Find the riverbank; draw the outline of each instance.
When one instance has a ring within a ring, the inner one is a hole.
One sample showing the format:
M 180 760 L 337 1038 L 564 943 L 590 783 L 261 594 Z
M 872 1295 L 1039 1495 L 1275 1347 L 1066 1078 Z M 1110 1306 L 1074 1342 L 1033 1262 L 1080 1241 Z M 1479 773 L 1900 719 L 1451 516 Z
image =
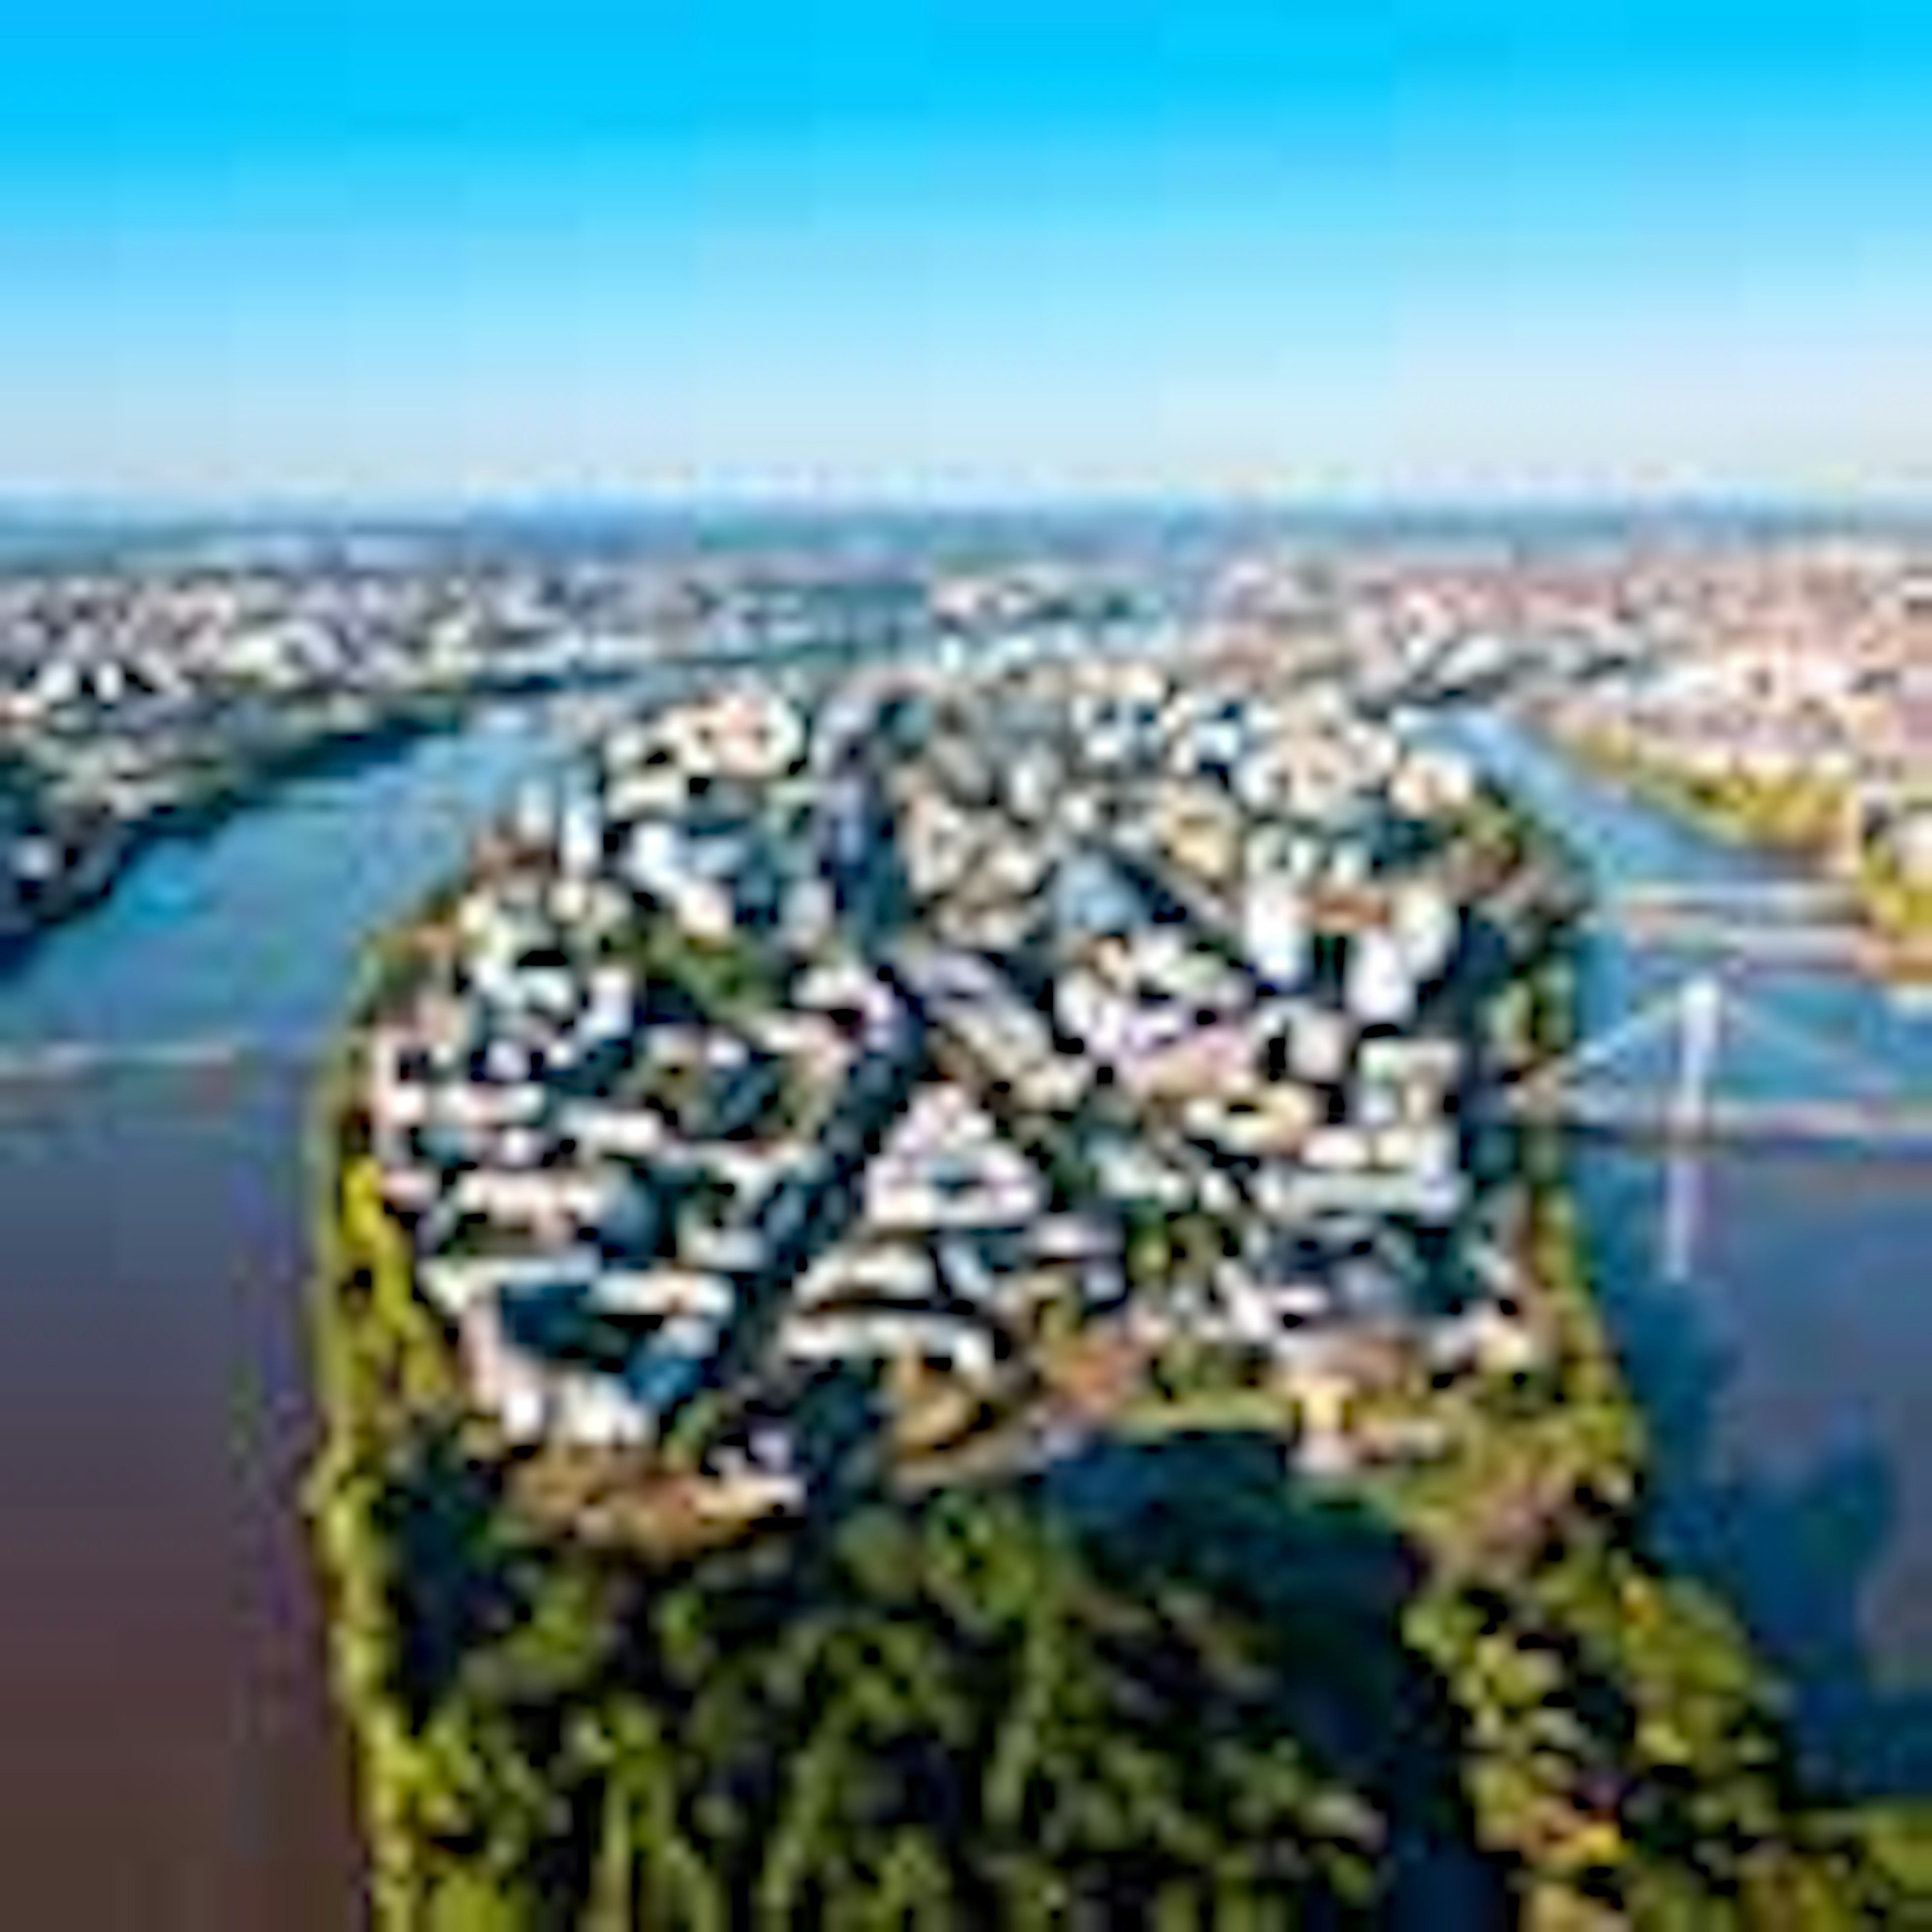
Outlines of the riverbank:
M 1648 1524 L 1651 1450 L 1644 1417 L 1626 1382 L 1601 1310 L 1560 1132 L 1526 1130 L 1518 1156 L 1530 1190 L 1520 1289 L 1556 1347 L 1528 1382 L 1486 1391 L 1460 1411 L 1439 1459 L 1376 1481 L 1378 1502 L 1429 1556 L 1429 1572 L 1406 1616 L 1412 1642 L 1440 1668 L 1471 1726 L 1468 1779 L 1481 1844 L 1526 1873 L 1525 1924 L 1532 1926 L 1834 1926 L 1895 1922 L 1918 1851 L 1916 1820 L 1895 1816 L 1882 1834 L 1864 1814 L 1832 1815 L 1798 1779 L 1783 1691 L 1730 1607 L 1658 1559 Z M 1527 1029 L 1532 1064 L 1562 1056 L 1578 1038 L 1574 932 L 1556 932 L 1532 974 Z M 1697 1832 L 1757 1838 L 1759 1853 L 1732 1866 L 1735 1901 L 1722 1910 L 1696 1898 L 1696 1882 L 1648 1854 L 1688 1826 L 1681 1806 L 1695 1810 Z M 1550 830 L 1516 813 L 1518 835 L 1566 878 L 1578 872 Z M 1588 1709 L 1591 1682 L 1622 1706 L 1616 1743 L 1610 1750 Z M 1610 1870 L 1625 1877 L 1620 1904 L 1610 1910 L 1600 1880 Z
M 0 976 L 23 963 L 29 951 L 55 929 L 101 904 L 146 853 L 163 842 L 206 838 L 284 784 L 350 769 L 360 760 L 384 757 L 427 734 L 459 727 L 478 700 L 467 695 L 433 694 L 369 716 L 336 715 L 290 732 L 272 742 L 222 747 L 199 756 L 176 775 L 170 790 L 137 817 L 108 815 L 80 835 L 84 841 L 60 876 L 0 929 Z
M 181 767 L 168 790 L 137 816 L 103 815 L 85 832 L 86 842 L 63 874 L 36 902 L 0 920 L 0 984 L 51 934 L 111 898 L 135 864 L 160 845 L 206 838 L 290 785 L 308 779 L 352 772 L 366 762 L 383 760 L 426 738 L 460 730 L 490 706 L 506 702 L 620 688 L 639 675 L 638 666 L 574 673 L 524 673 L 392 694 L 380 702 L 336 704 L 269 738 L 210 747 Z
M 1842 782 L 1820 772 L 1759 776 L 1739 767 L 1716 776 L 1696 771 L 1645 746 L 1633 730 L 1605 725 L 1561 732 L 1560 748 L 1585 768 L 1625 788 L 1636 797 L 1667 812 L 1682 815 L 1709 835 L 1735 845 L 1786 856 L 1843 885 L 1871 937 L 1864 964 L 1873 974 L 1900 984 L 1932 988 L 1932 883 L 1912 881 L 1882 848 L 1868 840 L 1854 868 L 1839 861 L 1850 796 Z

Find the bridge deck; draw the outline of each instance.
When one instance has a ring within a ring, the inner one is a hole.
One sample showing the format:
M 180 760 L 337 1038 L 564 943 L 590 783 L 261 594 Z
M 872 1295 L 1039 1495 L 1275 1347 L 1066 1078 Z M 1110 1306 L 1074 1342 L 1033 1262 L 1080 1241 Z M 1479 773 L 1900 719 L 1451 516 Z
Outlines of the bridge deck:
M 1642 944 L 1683 952 L 1724 954 L 1748 959 L 1855 966 L 1870 959 L 1880 947 L 1870 928 L 1853 922 L 1754 921 L 1725 914 L 1716 908 L 1606 903 L 1590 922 Z
M 295 1042 L 232 1036 L 210 1036 L 174 1041 L 152 1042 L 59 1041 L 0 1052 L 0 1088 L 44 1086 L 73 1083 L 120 1074 L 200 1071 L 274 1061 L 300 1064 L 314 1057 L 310 1048 Z
M 1512 1109 L 1520 1118 L 1556 1122 L 1592 1131 L 1645 1138 L 1706 1141 L 1810 1142 L 1922 1149 L 1932 1155 L 1932 1105 L 1894 1106 L 1826 1102 L 1755 1102 L 1712 1100 L 1688 1118 L 1657 1098 L 1622 1096 L 1571 1090 L 1558 1094 L 1520 1094 L 1512 1096 Z
M 1771 915 L 1816 913 L 1821 910 L 1849 909 L 1856 904 L 1856 895 L 1844 883 L 1828 878 L 1757 880 L 1637 880 L 1620 886 L 1607 895 L 1611 903 L 1623 906 L 1711 907 L 1731 911 L 1756 910 Z

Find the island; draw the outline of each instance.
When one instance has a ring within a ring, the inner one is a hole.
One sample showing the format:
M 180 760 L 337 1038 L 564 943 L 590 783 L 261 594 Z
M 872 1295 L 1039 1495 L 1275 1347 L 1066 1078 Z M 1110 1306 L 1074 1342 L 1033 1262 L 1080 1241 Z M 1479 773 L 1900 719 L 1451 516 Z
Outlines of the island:
M 637 716 L 563 785 L 526 796 L 438 902 L 380 948 L 317 1114 L 316 1352 L 326 1429 L 310 1499 L 331 1592 L 337 1686 L 356 1732 L 375 1906 L 385 1927 L 1427 1926 L 1835 1928 L 1901 1922 L 1902 1899 L 1858 1820 L 1826 1813 L 1802 1785 L 1772 1685 L 1726 1610 L 1648 1548 L 1642 1430 L 1595 1310 L 1556 1136 L 1510 1114 L 1507 1088 L 1570 1037 L 1575 878 L 1559 844 L 1417 722 L 1365 703 L 1345 669 L 1279 670 L 1234 651 L 1176 664 L 1120 655 L 736 684 Z

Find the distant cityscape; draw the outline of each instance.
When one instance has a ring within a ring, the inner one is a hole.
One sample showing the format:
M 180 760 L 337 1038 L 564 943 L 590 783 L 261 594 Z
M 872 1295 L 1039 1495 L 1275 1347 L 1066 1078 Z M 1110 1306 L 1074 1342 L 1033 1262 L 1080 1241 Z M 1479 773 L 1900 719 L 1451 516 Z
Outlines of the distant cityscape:
M 156 830 L 206 816 L 244 791 L 374 734 L 428 728 L 493 693 L 614 685 L 664 662 L 940 650 L 965 658 L 1079 627 L 1148 635 L 1177 624 L 1274 652 L 1343 650 L 1379 703 L 1498 682 L 1550 694 L 1568 740 L 1606 754 L 1639 739 L 1660 775 L 1759 794 L 1732 803 L 1871 881 L 1876 910 L 1903 932 L 1922 928 L 1932 852 L 1924 775 L 1932 752 L 1932 542 L 1885 525 L 1848 534 L 1721 518 L 1655 530 L 1645 520 L 1364 518 L 1270 535 L 1253 519 L 1094 514 L 1058 541 L 1017 519 L 671 524 L 644 538 L 595 523 L 497 536 L 490 527 L 292 537 L 218 532 L 74 562 L 47 536 L 0 572 L 0 946 L 14 944 L 109 889 L 128 855 Z

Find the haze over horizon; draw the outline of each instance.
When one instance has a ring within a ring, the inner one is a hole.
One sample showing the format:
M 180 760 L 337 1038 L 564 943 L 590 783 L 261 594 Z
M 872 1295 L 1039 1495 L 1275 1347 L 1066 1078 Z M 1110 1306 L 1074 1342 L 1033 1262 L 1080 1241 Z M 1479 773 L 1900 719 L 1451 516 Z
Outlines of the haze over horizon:
M 1932 490 L 1932 390 L 1916 379 L 1932 308 L 1922 184 L 1932 164 L 1932 19 L 1896 0 L 1668 6 L 1661 0 L 1388 0 L 1372 10 L 1092 1 L 723 1 L 660 10 L 563 0 L 536 13 L 484 0 L 245 7 L 232 0 L 75 0 L 10 26 L 0 118 L 0 496 L 169 503 L 508 497 L 1268 498 L 1922 497 Z

